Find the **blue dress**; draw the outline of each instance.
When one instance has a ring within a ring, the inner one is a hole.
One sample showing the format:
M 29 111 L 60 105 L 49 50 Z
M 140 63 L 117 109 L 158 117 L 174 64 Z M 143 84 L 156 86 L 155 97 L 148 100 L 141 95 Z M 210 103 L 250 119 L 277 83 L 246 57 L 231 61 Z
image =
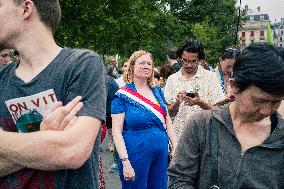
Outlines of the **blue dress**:
M 118 167 L 123 189 L 166 189 L 168 178 L 167 174 L 168 162 L 168 138 L 166 130 L 158 117 L 152 112 L 140 104 L 126 98 L 116 92 L 116 96 L 112 102 L 112 114 L 116 114 L 125 112 L 124 124 L 122 133 L 127 151 L 129 160 L 135 172 L 135 181 L 125 181 L 123 174 L 122 164 L 119 158 L 118 162 Z M 163 93 L 159 87 L 154 87 L 152 90 L 154 95 L 159 103 L 161 108 L 166 112 L 166 102 Z M 127 84 L 125 87 L 136 91 L 135 84 Z

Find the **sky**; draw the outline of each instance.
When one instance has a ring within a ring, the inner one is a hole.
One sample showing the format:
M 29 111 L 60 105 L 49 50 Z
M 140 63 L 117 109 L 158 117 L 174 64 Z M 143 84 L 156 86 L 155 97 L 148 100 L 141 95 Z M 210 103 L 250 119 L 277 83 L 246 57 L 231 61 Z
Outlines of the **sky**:
M 284 18 L 284 0 L 241 0 L 242 4 L 242 8 L 244 8 L 246 4 L 248 5 L 249 9 L 257 10 L 257 7 L 260 6 L 261 10 L 262 13 L 266 13 L 269 15 L 270 19 L 270 21 L 275 22 L 275 18 L 277 21 L 278 22 L 280 22 L 280 18 Z M 239 5 L 240 1 L 240 0 L 237 0 Z

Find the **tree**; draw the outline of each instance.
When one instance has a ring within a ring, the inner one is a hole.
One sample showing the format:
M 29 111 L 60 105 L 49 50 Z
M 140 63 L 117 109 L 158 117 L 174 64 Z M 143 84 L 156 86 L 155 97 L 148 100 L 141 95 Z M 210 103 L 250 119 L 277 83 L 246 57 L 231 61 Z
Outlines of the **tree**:
M 97 51 L 101 56 L 118 54 L 125 59 L 130 56 L 134 51 L 142 49 L 152 52 L 155 62 L 159 65 L 165 61 L 165 56 L 167 48 L 178 45 L 188 38 L 197 38 L 203 40 L 211 62 L 215 62 L 216 57 L 212 53 L 226 46 L 231 45 L 234 37 L 236 15 L 235 0 L 229 0 L 220 1 L 214 0 L 178 0 L 162 0 L 158 1 L 142 0 L 65 0 L 61 2 L 63 16 L 61 25 L 56 33 L 56 39 L 59 45 L 82 48 L 88 48 Z
M 194 34 L 195 38 L 202 42 L 204 45 L 204 46 L 206 53 L 207 61 L 210 65 L 215 66 L 216 63 L 220 56 L 220 52 L 222 51 L 222 48 L 218 32 L 218 29 L 214 26 L 211 25 L 208 20 L 205 20 L 205 21 L 201 23 L 197 23 L 192 26 L 191 32 Z
M 266 40 L 266 42 L 272 45 L 274 45 L 274 42 L 271 28 L 270 27 L 270 23 L 267 23 L 266 28 L 267 35 Z

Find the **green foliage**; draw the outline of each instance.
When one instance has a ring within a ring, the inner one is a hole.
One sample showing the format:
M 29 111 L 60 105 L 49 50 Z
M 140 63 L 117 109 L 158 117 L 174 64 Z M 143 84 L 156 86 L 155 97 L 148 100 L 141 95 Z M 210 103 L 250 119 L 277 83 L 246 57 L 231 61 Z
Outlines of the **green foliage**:
M 163 0 L 157 1 L 141 0 L 65 0 L 60 2 L 62 9 L 62 20 L 61 25 L 55 35 L 58 43 L 62 46 L 66 46 L 78 48 L 86 48 L 94 50 L 102 56 L 109 55 L 119 54 L 123 60 L 129 57 L 134 51 L 142 49 L 150 51 L 154 57 L 155 64 L 159 65 L 164 64 L 167 48 L 180 45 L 185 40 L 191 38 L 198 38 L 204 43 L 208 57 L 209 63 L 216 63 L 220 49 L 232 44 L 235 35 L 236 15 L 235 0 L 226 0 L 222 1 L 210 0 L 178 0 Z
M 267 37 L 266 38 L 266 42 L 271 45 L 274 45 L 274 42 L 271 28 L 270 27 L 270 23 L 267 23 L 266 27 Z
M 214 26 L 211 25 L 208 20 L 205 21 L 201 23 L 197 23 L 193 25 L 191 30 L 194 35 L 195 38 L 201 41 L 204 45 L 207 57 L 207 61 L 210 65 L 215 66 L 215 63 L 216 65 L 218 58 L 219 60 L 220 53 L 217 53 L 222 51 L 221 40 L 219 37 L 218 28 Z

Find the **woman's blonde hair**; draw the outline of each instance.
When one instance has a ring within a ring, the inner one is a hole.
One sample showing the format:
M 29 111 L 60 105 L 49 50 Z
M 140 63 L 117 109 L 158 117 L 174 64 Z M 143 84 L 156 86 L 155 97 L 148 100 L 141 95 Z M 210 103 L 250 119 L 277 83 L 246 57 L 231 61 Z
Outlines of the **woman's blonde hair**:
M 141 51 L 135 51 L 131 56 L 128 61 L 128 66 L 126 70 L 126 74 L 124 76 L 124 80 L 126 83 L 130 83 L 134 82 L 134 65 L 136 60 L 140 57 L 144 55 L 150 55 L 151 59 L 152 57 L 151 53 L 148 52 L 143 50 L 139 50 Z M 147 82 L 149 86 L 153 87 L 157 84 L 155 84 L 154 73 L 154 62 L 152 65 L 152 70 L 151 75 L 148 79 Z

